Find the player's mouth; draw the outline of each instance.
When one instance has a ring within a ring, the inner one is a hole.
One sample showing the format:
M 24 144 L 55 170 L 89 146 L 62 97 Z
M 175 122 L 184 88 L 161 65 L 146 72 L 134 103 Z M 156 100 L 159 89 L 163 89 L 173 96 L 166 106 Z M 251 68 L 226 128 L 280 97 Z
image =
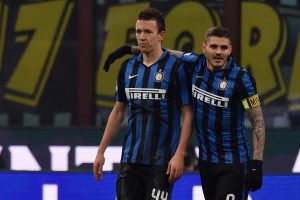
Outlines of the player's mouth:
M 213 60 L 218 63 L 223 62 L 223 58 L 221 57 L 214 57 Z
M 150 45 L 147 43 L 139 43 L 139 46 L 143 47 L 148 46 Z

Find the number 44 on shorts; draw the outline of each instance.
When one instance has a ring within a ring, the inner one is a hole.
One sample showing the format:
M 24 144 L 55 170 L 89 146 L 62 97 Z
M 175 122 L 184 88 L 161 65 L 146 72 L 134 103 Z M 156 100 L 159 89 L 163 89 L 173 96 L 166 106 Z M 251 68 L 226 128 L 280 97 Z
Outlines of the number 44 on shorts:
M 157 200 L 167 200 L 168 198 L 168 192 L 162 191 L 158 189 L 153 188 L 152 191 L 151 197 Z

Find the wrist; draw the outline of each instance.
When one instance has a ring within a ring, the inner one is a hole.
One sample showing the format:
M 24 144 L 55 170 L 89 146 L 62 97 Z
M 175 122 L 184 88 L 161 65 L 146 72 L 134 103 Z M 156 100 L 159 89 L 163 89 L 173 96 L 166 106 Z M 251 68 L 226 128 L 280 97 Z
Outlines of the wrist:
M 131 46 L 131 53 L 134 54 L 139 54 L 140 52 L 139 46 Z
M 100 154 L 103 154 L 104 155 L 106 148 L 100 144 L 99 149 L 98 147 L 98 152 L 96 153 Z

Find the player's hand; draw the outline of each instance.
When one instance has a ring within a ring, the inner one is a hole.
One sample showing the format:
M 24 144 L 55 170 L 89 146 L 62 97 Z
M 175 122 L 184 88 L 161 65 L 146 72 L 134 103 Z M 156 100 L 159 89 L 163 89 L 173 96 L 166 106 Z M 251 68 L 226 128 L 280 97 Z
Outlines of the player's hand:
M 169 176 L 168 182 L 172 183 L 179 179 L 183 173 L 184 169 L 184 157 L 176 156 L 176 153 L 171 160 L 170 160 L 168 164 L 168 168 L 166 174 L 170 175 Z
M 94 162 L 93 169 L 93 173 L 97 181 L 98 180 L 102 180 L 103 176 L 102 174 L 103 166 L 105 161 L 104 154 L 100 153 L 97 153 L 97 155 Z
M 262 165 L 263 167 L 263 162 L 259 160 L 250 160 L 248 168 L 248 178 L 247 183 L 249 188 L 252 192 L 257 190 L 261 188 L 262 186 L 263 174 Z
M 103 68 L 106 72 L 108 71 L 111 64 L 117 59 L 122 57 L 127 54 L 131 54 L 132 53 L 131 50 L 131 46 L 127 45 L 122 45 L 124 46 L 119 47 L 116 49 L 111 53 L 110 53 L 105 61 L 104 67 Z

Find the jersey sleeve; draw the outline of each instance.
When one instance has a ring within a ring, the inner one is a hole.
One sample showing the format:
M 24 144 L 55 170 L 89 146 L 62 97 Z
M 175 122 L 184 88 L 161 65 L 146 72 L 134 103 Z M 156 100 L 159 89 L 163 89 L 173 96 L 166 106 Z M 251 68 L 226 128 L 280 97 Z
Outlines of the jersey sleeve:
M 189 63 L 193 63 L 197 62 L 197 61 L 199 57 L 199 55 L 191 53 L 186 53 L 182 54 L 182 55 L 180 59 L 184 62 Z
M 183 63 L 179 66 L 178 73 L 178 78 L 177 83 L 178 93 L 177 91 L 180 106 L 188 105 L 192 104 L 192 90 L 191 77 L 188 72 Z
M 240 95 L 241 93 L 242 104 L 245 110 L 249 110 L 256 107 L 261 105 L 257 90 L 256 85 L 255 79 L 246 71 L 248 70 L 243 70 L 243 77 L 242 75 L 240 82 L 241 80 Z
M 196 66 L 199 61 L 203 56 L 204 55 L 199 55 L 191 53 L 184 53 L 180 58 L 182 61 L 184 65 L 185 70 L 187 71 L 189 76 L 193 76 L 192 75 L 194 72 L 194 70 Z
M 127 59 L 122 65 L 119 71 L 117 78 L 116 88 L 115 95 L 115 99 L 116 101 L 125 102 L 127 101 L 125 90 L 125 74 L 126 68 L 128 61 Z

